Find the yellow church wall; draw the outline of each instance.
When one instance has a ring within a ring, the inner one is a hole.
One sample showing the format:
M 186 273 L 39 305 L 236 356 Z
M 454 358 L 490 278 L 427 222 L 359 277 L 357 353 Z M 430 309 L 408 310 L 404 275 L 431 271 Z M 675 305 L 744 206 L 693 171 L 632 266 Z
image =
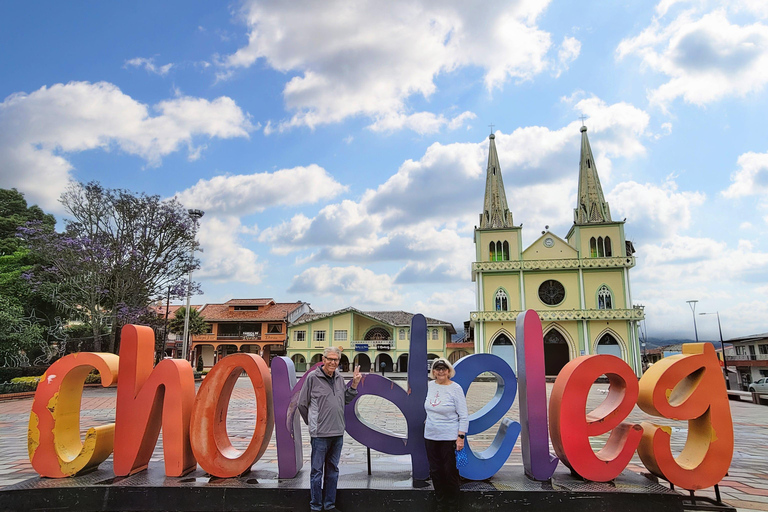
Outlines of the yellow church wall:
M 572 259 L 579 257 L 576 249 L 572 247 L 558 237 L 553 235 L 548 235 L 540 238 L 523 251 L 523 260 L 545 260 Z M 554 243 L 553 247 L 545 247 L 544 240 L 550 237 Z
M 546 272 L 524 273 L 525 296 L 527 309 L 541 310 L 543 311 L 555 309 L 579 309 L 580 305 L 578 273 L 573 271 L 566 272 Z M 558 280 L 565 287 L 565 299 L 558 306 L 548 306 L 541 301 L 538 296 L 538 289 L 543 282 L 550 279 Z
M 482 231 L 478 230 L 476 233 L 476 240 L 477 248 L 479 252 L 477 261 L 490 261 L 490 254 L 489 250 L 490 242 L 502 241 L 500 242 L 508 241 L 510 254 L 509 258 L 516 261 L 519 257 L 521 244 L 519 236 L 519 230 L 504 230 Z
M 613 256 L 625 256 L 625 251 L 621 228 L 619 224 L 612 224 L 608 225 L 599 224 L 588 226 L 580 226 L 575 235 L 578 236 L 578 240 L 569 240 L 569 243 L 581 249 L 582 257 L 590 257 L 590 239 L 593 238 L 610 236 Z
M 503 288 L 506 291 L 508 299 L 508 310 L 512 311 L 516 311 L 521 309 L 520 295 L 519 290 L 519 273 L 516 272 L 512 273 L 503 273 L 483 274 L 483 310 L 488 311 L 495 310 L 495 296 L 499 288 Z
M 613 309 L 626 309 L 626 303 L 624 290 L 623 275 L 622 270 L 600 270 L 596 271 L 585 271 L 583 272 L 586 309 L 597 309 L 597 290 L 604 284 L 612 291 Z

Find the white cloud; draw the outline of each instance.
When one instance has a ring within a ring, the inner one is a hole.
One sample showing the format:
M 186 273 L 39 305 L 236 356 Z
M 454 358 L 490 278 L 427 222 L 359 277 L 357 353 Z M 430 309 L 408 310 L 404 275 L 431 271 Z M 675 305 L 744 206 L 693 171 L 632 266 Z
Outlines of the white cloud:
M 746 196 L 755 195 L 765 195 L 768 191 L 768 153 L 759 153 L 749 152 L 739 156 L 737 163 L 738 163 L 739 169 L 731 174 L 731 184 L 722 194 L 726 197 L 733 199 Z
M 338 183 L 323 167 L 313 164 L 308 166 L 247 175 L 239 175 L 217 176 L 208 180 L 201 179 L 192 187 L 177 194 L 177 198 L 184 204 L 213 213 L 245 215 L 262 211 L 268 207 L 313 203 L 333 198 L 349 188 Z M 313 193 L 297 197 L 295 191 L 301 189 L 309 190 Z
M 675 236 L 658 243 L 651 242 L 638 247 L 638 265 L 632 272 L 633 297 L 636 303 L 647 303 L 646 315 L 649 320 L 648 332 L 660 332 L 667 336 L 676 335 L 693 338 L 693 326 L 682 332 L 670 332 L 671 326 L 680 325 L 680 318 L 684 315 L 690 318 L 691 313 L 684 301 L 694 299 L 699 300 L 699 312 L 720 311 L 723 327 L 739 333 L 760 332 L 765 331 L 764 318 L 768 311 L 765 301 L 757 300 L 745 303 L 743 298 L 763 296 L 759 290 L 768 279 L 768 254 L 755 249 L 750 241 L 739 240 L 735 248 L 724 242 L 711 239 L 686 236 Z M 712 323 L 708 331 L 703 329 L 704 319 L 698 318 L 700 339 L 717 339 L 716 323 Z M 744 311 L 750 311 L 751 315 L 744 315 Z M 729 332 L 723 332 L 727 340 Z
M 359 201 L 347 200 L 323 207 L 312 219 L 301 213 L 282 223 L 263 230 L 258 239 L 271 247 L 273 252 L 283 255 L 298 251 L 312 251 L 298 259 L 303 262 L 313 261 L 362 262 L 406 261 L 396 279 L 401 282 L 453 282 L 464 277 L 474 256 L 471 232 L 482 208 L 488 139 L 475 143 L 432 144 L 419 160 L 406 160 L 397 172 L 376 188 L 367 190 Z M 524 222 L 535 229 L 525 231 L 531 237 L 546 224 L 566 229 L 571 222 L 578 180 L 579 122 L 554 130 L 543 127 L 523 127 L 508 135 L 497 131 L 495 139 L 504 175 L 508 201 L 517 223 Z M 590 124 L 596 126 L 590 140 L 604 183 L 609 183 L 612 158 L 644 154 L 645 149 L 639 140 L 644 136 L 648 121 L 647 113 L 623 103 L 608 105 L 595 97 L 578 101 L 574 108 L 590 115 Z M 432 266 L 418 265 L 417 261 L 430 261 Z M 444 260 L 446 251 L 452 254 L 450 261 Z
M 469 320 L 469 312 L 476 309 L 476 302 L 473 288 L 467 279 L 464 286 L 459 286 L 453 285 L 451 291 L 441 292 L 434 292 L 424 300 L 416 301 L 413 308 L 414 312 L 422 312 L 427 316 L 440 319 L 451 319 L 454 323 L 454 327 L 458 330 L 463 329 L 463 320 Z
M 483 69 L 485 85 L 489 90 L 500 87 L 510 80 L 528 80 L 556 63 L 547 55 L 552 46 L 550 34 L 536 26 L 549 1 L 515 0 L 496 5 L 491 16 L 486 5 L 473 2 L 437 2 L 396 0 L 391 2 L 346 2 L 341 0 L 319 3 L 309 1 L 285 2 L 248 0 L 242 10 L 249 32 L 249 42 L 233 54 L 220 59 L 221 75 L 226 78 L 234 68 L 250 66 L 261 59 L 276 70 L 293 75 L 284 87 L 283 94 L 287 109 L 293 113 L 292 118 L 278 123 L 283 130 L 297 126 L 313 127 L 326 123 L 337 122 L 354 115 L 370 116 L 376 120 L 407 116 L 407 100 L 414 95 L 428 97 L 436 91 L 435 78 L 464 66 Z M 576 44 L 568 37 L 561 51 L 563 59 L 572 58 Z M 404 128 L 433 126 L 424 119 L 398 124 Z
M 108 83 L 71 82 L 42 88 L 29 94 L 19 93 L 9 96 L 0 106 L 0 179 L 6 187 L 15 187 L 24 192 L 30 202 L 39 203 L 44 209 L 59 211 L 58 197 L 69 181 L 73 167 L 65 155 L 98 148 L 108 151 L 114 149 L 142 157 L 152 166 L 159 165 L 163 157 L 187 145 L 191 159 L 197 158 L 203 146 L 194 146 L 195 139 L 202 136 L 223 138 L 248 137 L 253 127 L 245 113 L 227 96 L 210 101 L 202 98 L 180 97 L 161 102 L 151 108 L 122 93 L 115 85 Z
M 475 119 L 476 115 L 472 112 L 466 111 L 450 119 L 442 115 L 436 115 L 430 112 L 421 112 L 409 115 L 400 113 L 390 114 L 377 119 L 374 123 L 367 127 L 373 131 L 380 132 L 390 132 L 402 129 L 407 128 L 421 135 L 439 132 L 445 126 L 452 130 L 459 128 L 469 119 Z
M 556 75 L 557 77 L 563 72 L 567 70 L 571 62 L 572 62 L 579 56 L 581 49 L 581 42 L 575 38 L 566 36 L 560 46 L 558 53 Z
M 320 295 L 342 295 L 348 298 L 348 301 L 361 307 L 372 306 L 379 306 L 396 307 L 403 301 L 398 288 L 394 283 L 392 278 L 386 274 L 377 274 L 370 270 L 355 266 L 341 267 L 331 267 L 325 265 L 318 267 L 311 267 L 296 276 L 287 291 L 291 293 L 308 293 Z
M 666 182 L 660 185 L 648 183 L 642 184 L 632 181 L 620 183 L 607 195 L 615 219 L 626 217 L 632 219 L 632 233 L 627 235 L 641 243 L 656 239 L 667 240 L 690 228 L 694 209 L 704 204 L 706 197 L 702 192 L 679 191 L 676 182 L 669 177 Z
M 750 6 L 751 2 L 730 4 L 707 11 L 710 2 L 696 2 L 672 19 L 667 19 L 670 7 L 677 2 L 663 1 L 657 8 L 657 15 L 648 27 L 636 36 L 622 40 L 616 51 L 617 58 L 621 59 L 629 55 L 638 55 L 646 69 L 668 76 L 668 81 L 649 93 L 650 101 L 665 108 L 671 102 L 681 97 L 688 103 L 704 105 L 728 96 L 743 96 L 763 89 L 768 81 L 768 26 L 757 21 L 741 25 L 730 22 L 729 17 L 734 12 L 758 12 Z
M 136 57 L 125 62 L 125 67 L 131 66 L 132 67 L 143 67 L 148 72 L 163 76 L 167 75 L 171 68 L 175 65 L 170 63 L 160 66 L 156 66 L 154 62 L 154 58 L 146 58 Z
M 242 246 L 241 234 L 252 234 L 255 228 L 244 227 L 236 216 L 214 216 L 206 215 L 200 223 L 199 240 L 204 252 L 197 255 L 201 260 L 201 269 L 195 273 L 194 278 L 205 278 L 217 282 L 235 282 L 255 285 L 261 283 L 264 273 L 264 265 L 258 262 L 258 257 L 253 251 Z

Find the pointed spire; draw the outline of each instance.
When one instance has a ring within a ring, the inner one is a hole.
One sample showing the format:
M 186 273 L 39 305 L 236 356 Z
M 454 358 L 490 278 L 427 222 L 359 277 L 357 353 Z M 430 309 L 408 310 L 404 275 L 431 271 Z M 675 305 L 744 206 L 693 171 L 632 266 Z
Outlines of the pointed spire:
M 495 142 L 495 135 L 490 133 L 489 140 L 489 151 L 484 204 L 484 211 L 480 216 L 480 229 L 507 228 L 513 227 L 512 214 L 508 208 Z
M 583 125 L 580 129 L 582 135 L 579 174 L 578 197 L 577 207 L 574 211 L 574 224 L 582 224 L 612 222 L 608 204 L 605 200 L 596 167 L 587 135 L 587 127 Z

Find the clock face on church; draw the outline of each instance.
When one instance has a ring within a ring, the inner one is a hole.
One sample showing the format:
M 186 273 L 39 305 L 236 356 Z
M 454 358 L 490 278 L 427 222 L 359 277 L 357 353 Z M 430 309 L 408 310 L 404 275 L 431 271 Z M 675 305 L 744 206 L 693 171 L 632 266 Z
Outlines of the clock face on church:
M 549 280 L 545 281 L 539 286 L 538 295 L 540 299 L 544 304 L 552 306 L 558 305 L 564 300 L 565 294 L 565 290 L 562 284 L 555 280 Z

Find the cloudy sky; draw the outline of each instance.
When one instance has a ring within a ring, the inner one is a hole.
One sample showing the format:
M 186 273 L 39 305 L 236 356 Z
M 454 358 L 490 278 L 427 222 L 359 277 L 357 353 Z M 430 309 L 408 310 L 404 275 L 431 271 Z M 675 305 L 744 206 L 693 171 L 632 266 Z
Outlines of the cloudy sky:
M 153 2 L 1 2 L 0 11 L 0 187 L 20 189 L 30 202 L 61 216 L 58 197 L 71 179 L 179 198 L 187 207 L 205 210 L 199 235 L 204 249 L 199 277 L 205 292 L 195 303 L 254 297 L 309 301 L 318 312 L 352 305 L 362 309 L 401 309 L 447 320 L 459 327 L 476 305 L 470 274 L 473 229 L 482 208 L 488 135 L 493 124 L 510 207 L 528 245 L 546 226 L 563 237 L 572 223 L 576 198 L 581 116 L 585 116 L 600 175 L 614 220 L 627 219 L 626 233 L 637 249 L 637 266 L 632 272 L 633 301 L 646 306 L 648 336 L 693 336 L 693 321 L 686 300 L 699 299 L 697 313 L 720 311 L 725 338 L 768 331 L 768 136 L 768 5 L 762 0 L 721 1 L 591 2 L 517 0 L 493 3 L 467 1 L 249 1 L 225 3 L 178 1 Z M 698 316 L 699 333 L 704 340 L 718 337 L 715 316 Z

